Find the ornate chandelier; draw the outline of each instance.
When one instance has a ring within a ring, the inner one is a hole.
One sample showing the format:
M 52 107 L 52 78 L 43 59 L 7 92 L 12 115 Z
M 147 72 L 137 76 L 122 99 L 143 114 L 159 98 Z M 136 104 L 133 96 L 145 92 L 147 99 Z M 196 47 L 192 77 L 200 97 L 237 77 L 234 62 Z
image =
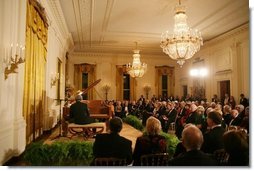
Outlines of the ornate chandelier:
M 180 66 L 181 68 L 185 61 L 186 60 L 192 58 L 195 53 L 200 50 L 200 46 L 204 45 L 203 44 L 203 40 L 201 36 L 201 32 L 197 30 L 193 30 L 188 26 L 187 21 L 187 16 L 185 12 L 185 6 L 181 6 L 181 1 L 179 0 L 179 4 L 175 8 L 175 14 L 174 18 L 175 22 L 174 29 L 174 33 L 169 35 L 168 31 L 162 34 L 162 37 L 160 46 L 163 50 L 163 52 L 167 54 L 171 58 L 175 60 L 177 60 L 177 62 Z
M 140 58 L 140 53 L 139 55 L 140 50 L 137 49 L 137 42 L 135 42 L 136 44 L 136 49 L 132 51 L 134 52 L 133 56 L 133 60 L 131 65 L 130 63 L 126 65 L 126 67 L 127 71 L 130 76 L 135 78 L 136 77 L 142 77 L 146 71 L 147 69 L 147 64 L 145 63 L 141 63 Z

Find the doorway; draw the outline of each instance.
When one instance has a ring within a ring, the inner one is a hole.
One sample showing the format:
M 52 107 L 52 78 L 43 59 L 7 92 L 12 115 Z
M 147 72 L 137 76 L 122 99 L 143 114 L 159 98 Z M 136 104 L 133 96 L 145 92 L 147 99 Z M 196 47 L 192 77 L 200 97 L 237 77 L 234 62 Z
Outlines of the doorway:
M 224 81 L 220 81 L 219 86 L 220 84 L 220 96 L 221 100 L 225 98 L 225 94 L 228 94 L 230 97 L 230 80 L 226 80 Z

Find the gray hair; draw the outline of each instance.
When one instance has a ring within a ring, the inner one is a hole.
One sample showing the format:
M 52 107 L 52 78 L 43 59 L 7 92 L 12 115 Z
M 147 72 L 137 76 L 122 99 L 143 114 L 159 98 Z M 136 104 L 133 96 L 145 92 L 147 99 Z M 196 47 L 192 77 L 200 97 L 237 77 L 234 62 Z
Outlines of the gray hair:
M 81 95 L 77 95 L 75 98 L 76 101 L 80 101 L 83 100 L 83 99 Z
M 189 126 L 184 128 L 183 132 L 182 133 L 182 138 L 183 144 L 187 151 L 194 150 L 200 150 L 201 147 L 203 143 L 203 137 L 202 133 L 199 128 L 198 129 L 195 125 L 191 125 Z

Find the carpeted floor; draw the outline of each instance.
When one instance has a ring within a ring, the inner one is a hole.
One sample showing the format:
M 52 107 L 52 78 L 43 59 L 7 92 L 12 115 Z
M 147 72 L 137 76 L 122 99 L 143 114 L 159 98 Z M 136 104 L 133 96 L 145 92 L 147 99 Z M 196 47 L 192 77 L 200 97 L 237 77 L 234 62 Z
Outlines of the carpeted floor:
M 70 139 L 70 138 L 59 136 L 59 127 L 57 127 L 53 129 L 51 134 L 48 134 L 44 135 L 37 140 L 38 141 L 44 141 L 44 143 L 50 144 L 56 141 L 68 141 L 72 140 L 85 141 L 92 141 L 92 143 L 95 139 L 94 138 L 86 139 L 82 136 L 75 136 Z M 125 123 L 124 122 L 122 132 L 121 130 L 120 135 L 132 141 L 132 149 L 134 150 L 135 145 L 137 137 L 141 136 L 142 134 L 142 132 Z M 5 166 L 26 166 L 25 162 L 22 161 L 22 155 L 12 159 L 6 163 L 5 162 Z M 105 128 L 103 133 L 106 133 L 106 129 Z M 69 134 L 66 136 L 70 136 Z
M 50 144 L 56 141 L 66 141 L 73 140 L 90 141 L 94 141 L 94 138 L 85 139 L 83 136 L 75 136 L 70 139 L 70 134 L 68 133 L 67 137 L 58 136 L 59 134 L 59 129 L 55 129 L 50 136 L 48 136 L 44 143 Z M 132 149 L 134 149 L 137 137 L 141 136 L 142 134 L 142 132 L 125 123 L 124 122 L 122 132 L 121 130 L 120 135 L 132 141 Z M 104 132 L 105 134 L 106 130 L 104 127 Z

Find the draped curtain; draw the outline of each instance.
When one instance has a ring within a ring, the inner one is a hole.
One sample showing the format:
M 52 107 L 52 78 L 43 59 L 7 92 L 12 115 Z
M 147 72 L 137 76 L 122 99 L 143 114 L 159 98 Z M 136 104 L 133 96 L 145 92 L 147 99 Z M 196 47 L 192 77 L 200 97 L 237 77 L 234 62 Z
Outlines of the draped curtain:
M 44 10 L 37 1 L 33 0 L 29 0 L 27 3 L 26 24 L 26 35 L 25 64 L 24 92 L 23 103 L 23 113 L 26 120 L 27 125 L 26 130 L 26 140 L 28 144 L 33 141 L 42 134 L 43 121 L 43 117 L 45 102 L 45 71 L 47 51 L 47 47 L 48 25 L 45 16 Z
M 174 69 L 174 67 L 164 66 L 156 66 L 155 69 L 156 72 L 155 77 L 155 92 L 157 92 L 157 96 L 160 95 L 162 95 L 162 75 L 167 75 L 168 81 L 168 85 L 167 90 L 168 96 L 170 95 L 174 95 L 175 78 Z
M 124 65 L 117 65 L 116 68 L 116 99 L 119 100 L 123 100 L 123 75 L 126 74 L 127 74 L 126 66 Z M 135 78 L 130 77 L 130 100 L 136 100 L 136 84 L 137 86 L 136 80 Z
M 88 86 L 92 84 L 92 83 L 96 81 L 96 75 L 95 77 L 96 69 L 96 65 L 92 64 L 89 64 L 86 63 L 82 64 L 75 64 L 74 67 L 74 83 L 76 90 L 82 90 L 82 77 L 83 73 L 87 73 L 88 75 Z M 93 89 L 92 89 L 87 92 L 88 94 L 88 98 L 89 100 L 93 100 L 94 98 L 94 94 L 95 90 Z

